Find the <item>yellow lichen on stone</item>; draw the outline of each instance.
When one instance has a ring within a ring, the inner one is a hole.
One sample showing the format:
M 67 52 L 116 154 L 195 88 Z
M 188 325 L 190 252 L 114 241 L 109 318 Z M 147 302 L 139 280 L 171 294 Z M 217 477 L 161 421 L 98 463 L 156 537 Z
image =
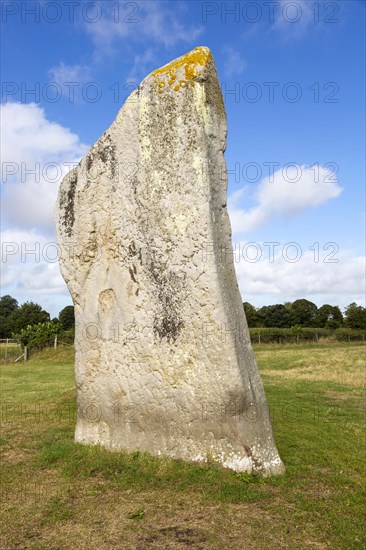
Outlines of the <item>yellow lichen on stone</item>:
M 205 47 L 198 47 L 167 65 L 154 71 L 151 75 L 159 93 L 167 90 L 173 83 L 175 85 L 172 90 L 177 91 L 189 85 L 191 88 L 195 84 L 194 80 L 198 77 L 212 55 L 209 49 Z M 179 79 L 176 83 L 177 77 L 177 71 L 178 73 Z

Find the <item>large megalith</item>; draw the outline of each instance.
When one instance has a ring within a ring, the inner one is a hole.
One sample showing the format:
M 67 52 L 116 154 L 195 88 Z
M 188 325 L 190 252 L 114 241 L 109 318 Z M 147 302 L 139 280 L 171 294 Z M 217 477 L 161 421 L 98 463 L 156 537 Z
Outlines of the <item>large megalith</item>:
M 237 471 L 258 472 L 267 475 L 281 473 L 284 468 L 275 445 L 266 399 L 251 346 L 233 263 L 230 224 L 226 208 L 227 178 L 224 156 L 227 129 L 225 110 L 214 61 L 208 48 L 199 47 L 150 74 L 128 98 L 110 127 L 61 183 L 56 208 L 58 242 L 61 248 L 61 270 L 74 302 L 76 319 L 75 358 L 77 405 L 76 442 L 88 444 L 99 444 L 109 449 L 139 450 L 189 461 L 212 461 Z

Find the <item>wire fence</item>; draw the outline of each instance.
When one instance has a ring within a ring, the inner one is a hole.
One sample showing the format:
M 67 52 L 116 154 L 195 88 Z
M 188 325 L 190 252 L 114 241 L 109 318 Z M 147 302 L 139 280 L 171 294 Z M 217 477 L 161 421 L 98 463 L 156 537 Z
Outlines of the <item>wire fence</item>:
M 0 359 L 1 363 L 11 363 L 16 361 L 20 356 L 24 355 L 24 350 L 22 346 L 19 341 L 12 339 L 6 338 L 8 339 L 0 339 Z
M 68 338 L 62 339 L 56 335 L 52 342 L 48 342 L 38 346 L 36 348 L 32 348 L 22 345 L 17 339 L 0 339 L 0 363 L 5 364 L 22 362 L 26 362 L 29 358 L 31 352 L 54 348 L 55 349 L 61 346 L 73 349 L 74 345 Z
M 269 328 L 250 328 L 250 335 L 252 344 L 286 344 L 323 343 L 327 342 L 331 343 L 344 342 L 353 343 L 360 342 L 365 343 L 366 337 L 366 330 L 342 329 L 330 330 L 326 329 L 304 328 L 295 332 L 291 329 Z M 74 334 L 65 332 L 51 338 L 46 342 L 35 347 L 25 346 L 15 339 L 0 339 L 0 364 L 16 363 L 28 360 L 31 353 L 47 349 L 62 347 L 70 348 L 74 348 Z

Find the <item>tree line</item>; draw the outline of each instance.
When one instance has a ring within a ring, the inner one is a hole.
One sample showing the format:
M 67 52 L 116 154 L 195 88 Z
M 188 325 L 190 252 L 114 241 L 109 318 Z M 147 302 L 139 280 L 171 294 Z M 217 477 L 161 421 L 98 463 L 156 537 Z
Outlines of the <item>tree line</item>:
M 346 307 L 343 314 L 339 307 L 325 304 L 318 308 L 313 302 L 305 299 L 299 299 L 293 302 L 289 302 L 256 308 L 247 301 L 243 304 L 249 328 L 287 328 L 296 327 L 334 329 L 343 327 L 353 329 L 366 329 L 366 308 L 358 305 L 354 302 Z
M 366 330 L 366 308 L 353 303 L 346 307 L 343 314 L 339 307 L 325 304 L 318 308 L 313 302 L 305 299 L 300 299 L 290 303 L 270 305 L 257 308 L 247 302 L 243 304 L 249 328 L 289 328 L 294 327 L 334 329 L 345 327 L 351 329 Z M 15 338 L 30 326 L 43 325 L 47 324 L 49 333 L 56 333 L 73 329 L 75 325 L 74 312 L 74 306 L 67 306 L 60 311 L 59 316 L 51 319 L 50 314 L 38 304 L 30 301 L 19 305 L 16 299 L 8 295 L 0 297 L 0 339 Z
M 0 339 L 13 338 L 17 338 L 23 330 L 27 329 L 28 326 L 35 326 L 40 324 L 44 325 L 49 323 L 55 326 L 56 332 L 60 330 L 66 331 L 73 328 L 75 324 L 74 315 L 74 306 L 67 306 L 61 310 L 58 317 L 51 319 L 50 314 L 46 311 L 38 304 L 31 301 L 19 305 L 17 300 L 9 295 L 6 295 L 0 298 Z

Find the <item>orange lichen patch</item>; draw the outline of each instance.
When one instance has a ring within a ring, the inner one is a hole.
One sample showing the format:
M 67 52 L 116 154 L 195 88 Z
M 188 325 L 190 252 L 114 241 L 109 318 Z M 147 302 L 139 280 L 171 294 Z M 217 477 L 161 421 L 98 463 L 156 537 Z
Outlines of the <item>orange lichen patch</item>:
M 209 49 L 205 47 L 198 47 L 167 65 L 155 71 L 151 74 L 160 94 L 161 93 L 169 88 L 167 87 L 174 84 L 173 90 L 177 91 L 186 86 L 194 86 L 194 79 L 198 77 L 203 67 L 205 66 L 212 55 Z M 179 74 L 179 79 L 177 82 L 177 71 Z

